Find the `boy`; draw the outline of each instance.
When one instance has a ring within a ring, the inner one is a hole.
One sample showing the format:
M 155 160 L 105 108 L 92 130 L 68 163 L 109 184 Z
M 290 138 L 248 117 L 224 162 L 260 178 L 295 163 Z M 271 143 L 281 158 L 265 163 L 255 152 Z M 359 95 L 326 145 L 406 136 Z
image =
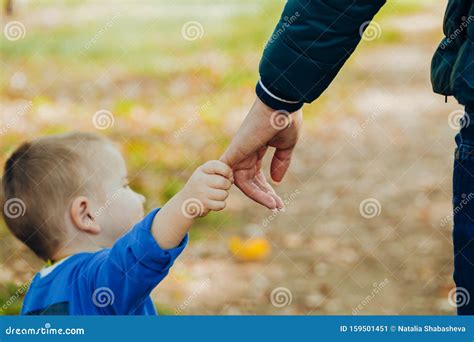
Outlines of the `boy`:
M 5 221 L 12 233 L 43 259 L 52 261 L 52 265 L 44 268 L 35 276 L 25 297 L 21 314 L 30 315 L 53 314 L 87 315 L 106 314 L 129 315 L 155 315 L 156 312 L 149 294 L 168 273 L 170 267 L 186 246 L 188 240 L 187 233 L 194 219 L 225 208 L 228 193 L 233 181 L 231 169 L 224 163 L 217 161 L 207 162 L 196 170 L 182 189 L 160 209 L 155 209 L 143 218 L 143 205 L 145 198 L 131 189 L 128 184 L 125 162 L 117 149 L 107 139 L 86 133 L 72 133 L 41 138 L 21 145 L 6 162 L 2 182 L 3 197 L 2 204 Z M 21 215 L 8 205 L 23 205 Z

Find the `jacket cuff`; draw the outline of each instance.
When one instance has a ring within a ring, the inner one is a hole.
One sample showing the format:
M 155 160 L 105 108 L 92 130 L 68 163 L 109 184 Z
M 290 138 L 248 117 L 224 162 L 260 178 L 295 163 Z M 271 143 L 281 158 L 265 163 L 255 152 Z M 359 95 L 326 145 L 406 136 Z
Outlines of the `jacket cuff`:
M 264 85 L 260 79 L 257 83 L 256 88 L 256 94 L 260 100 L 270 107 L 275 110 L 283 110 L 291 113 L 296 111 L 300 109 L 304 104 L 303 102 L 295 101 L 291 101 L 283 99 L 271 93 Z

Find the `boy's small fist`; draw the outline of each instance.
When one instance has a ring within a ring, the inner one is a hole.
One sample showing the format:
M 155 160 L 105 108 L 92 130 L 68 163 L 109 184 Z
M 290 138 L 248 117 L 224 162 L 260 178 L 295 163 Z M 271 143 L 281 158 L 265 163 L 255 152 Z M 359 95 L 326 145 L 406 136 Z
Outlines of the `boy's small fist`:
M 211 211 L 218 211 L 223 210 L 226 206 L 226 200 L 229 194 L 229 190 L 233 183 L 233 176 L 232 169 L 226 164 L 217 160 L 213 160 L 205 163 L 198 168 L 189 179 L 182 191 L 183 199 L 182 211 L 185 216 L 190 217 L 201 217 L 205 216 Z

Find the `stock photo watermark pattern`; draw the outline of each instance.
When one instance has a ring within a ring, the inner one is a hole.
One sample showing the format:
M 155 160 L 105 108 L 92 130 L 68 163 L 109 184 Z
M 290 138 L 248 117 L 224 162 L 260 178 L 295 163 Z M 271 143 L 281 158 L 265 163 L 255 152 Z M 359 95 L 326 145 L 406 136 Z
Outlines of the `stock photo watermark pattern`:
M 452 112 L 451 112 L 448 117 L 448 123 L 449 127 L 456 131 L 469 126 L 471 121 L 470 116 L 463 110 L 456 110 Z
M 9 21 L 4 27 L 3 32 L 6 39 L 13 42 L 25 38 L 26 34 L 26 29 L 24 24 L 20 21 Z
M 89 50 L 101 40 L 106 32 L 112 28 L 123 15 L 123 13 L 122 12 L 118 12 L 109 20 L 106 23 L 88 42 L 84 45 L 84 50 Z
M 362 217 L 369 219 L 375 218 L 375 217 L 380 215 L 382 210 L 382 207 L 380 203 L 377 199 L 373 198 L 367 198 L 362 201 L 359 206 L 359 211 Z
M 98 111 L 94 114 L 92 118 L 92 122 L 95 128 L 99 130 L 105 130 L 110 128 L 114 125 L 115 121 L 115 118 L 112 112 L 111 112 L 107 110 L 103 109 Z
M 183 257 L 183 265 L 190 268 L 189 274 L 173 274 L 168 284 L 163 284 L 163 303 L 157 302 L 158 308 L 176 315 L 196 314 L 204 311 L 218 315 L 228 301 L 236 314 L 341 314 L 363 315 L 381 312 L 377 305 L 393 294 L 391 288 L 407 282 L 398 303 L 387 303 L 388 314 L 425 313 L 432 307 L 434 313 L 453 314 L 456 308 L 470 302 L 469 291 L 461 287 L 442 295 L 450 310 L 438 304 L 435 297 L 449 280 L 448 232 L 440 228 L 434 233 L 425 227 L 445 226 L 472 200 L 472 193 L 466 194 L 451 215 L 445 169 L 434 170 L 432 161 L 441 161 L 448 152 L 448 139 L 433 137 L 435 123 L 455 132 L 471 124 L 467 111 L 425 95 L 413 96 L 427 81 L 421 72 L 420 60 L 426 60 L 425 74 L 432 54 L 424 48 L 436 44 L 426 38 L 440 33 L 428 27 L 419 29 L 420 45 L 413 43 L 413 32 L 395 31 L 394 22 L 406 20 L 415 28 L 417 19 L 426 22 L 441 10 L 439 5 L 398 10 L 400 4 L 389 4 L 394 12 L 355 27 L 355 33 L 374 50 L 361 50 L 342 71 L 335 89 L 314 106 L 305 106 L 305 133 L 293 155 L 293 163 L 282 183 L 272 185 L 282 198 L 286 211 L 264 211 L 234 195 L 231 209 L 202 220 L 204 228 L 190 245 L 191 251 L 204 266 L 193 268 L 190 258 Z M 166 15 L 170 3 L 139 10 L 129 4 L 130 12 L 120 4 L 106 11 L 99 3 L 97 12 L 84 4 L 90 26 L 86 33 L 78 33 L 70 41 L 48 42 L 38 23 L 19 14 L 18 20 L 6 21 L 3 31 L 8 46 L 23 44 L 38 35 L 44 42 L 44 69 L 52 74 L 39 81 L 40 69 L 34 62 L 34 52 L 25 52 L 25 66 L 14 60 L 19 50 L 5 50 L 6 62 L 15 70 L 7 97 L 28 101 L 18 103 L 0 128 L 0 137 L 10 146 L 20 136 L 33 136 L 45 131 L 59 131 L 68 119 L 80 128 L 113 136 L 129 153 L 126 157 L 133 161 L 131 172 L 132 184 L 145 189 L 153 205 L 170 196 L 190 172 L 190 167 L 205 158 L 218 158 L 247 110 L 245 102 L 253 87 L 247 76 L 259 69 L 255 46 L 268 48 L 284 39 L 287 33 L 305 22 L 307 11 L 297 11 L 283 17 L 270 36 L 247 32 L 255 21 L 263 27 L 279 16 L 281 4 L 259 4 L 259 12 L 242 21 L 244 4 L 234 7 L 210 5 L 209 18 L 196 15 L 187 9 L 175 17 Z M 254 225 L 268 249 L 266 256 L 249 261 L 225 246 L 233 232 L 242 239 L 238 248 L 245 247 L 245 230 Z M 108 287 L 99 287 L 89 296 L 96 307 L 107 308 L 120 296 Z M 65 46 L 75 51 L 74 43 L 91 68 L 76 76 L 64 60 L 70 58 Z M 188 198 L 181 207 L 181 214 L 193 220 L 206 212 L 204 202 L 197 198 Z M 274 130 L 283 131 L 295 124 L 289 111 L 279 110 L 272 113 L 269 123 Z M 362 275 L 368 287 L 354 287 L 352 296 L 342 290 L 346 276 L 355 274 L 369 264 L 371 268 Z M 28 209 L 20 198 L 11 198 L 3 208 L 5 216 L 13 219 L 27 215 Z M 262 289 L 253 297 L 234 284 L 241 278 L 249 288 L 259 282 L 247 276 L 246 270 L 256 268 L 262 275 Z M 429 270 L 419 276 L 419 284 L 434 289 L 416 302 L 409 298 L 418 288 L 408 280 L 417 268 Z M 223 33 L 250 41 L 236 52 L 225 44 L 216 48 L 208 45 L 212 38 L 238 44 Z M 92 211 L 92 218 L 100 218 L 122 195 L 119 189 Z M 422 239 L 407 254 L 392 245 L 401 235 L 410 243 L 414 238 L 418 231 Z M 472 23 L 472 17 L 464 17 L 461 27 L 442 44 L 443 50 L 464 34 Z M 49 27 L 52 35 L 70 27 L 58 17 Z M 97 96 L 86 90 L 100 79 L 111 87 L 97 90 Z M 196 274 L 219 263 L 219 273 L 198 278 Z M 424 242 L 440 252 L 428 259 L 424 253 Z M 22 285 L 18 293 L 7 297 L 17 301 L 26 289 Z M 39 91 L 36 97 L 25 96 L 28 88 Z M 429 136 L 423 144 L 417 145 L 416 136 Z M 161 17 L 167 26 L 163 35 L 159 28 Z M 367 241 L 372 251 L 359 247 L 358 243 Z M 38 103 L 50 110 L 38 115 Z M 403 59 L 405 63 L 394 63 L 397 52 Z M 187 288 L 182 284 L 192 278 L 194 286 Z M 324 300 L 313 301 L 301 299 L 311 296 Z M 302 284 L 300 291 L 288 279 Z M 223 285 L 218 281 L 220 276 L 229 280 Z M 104 68 L 103 60 L 110 61 L 110 68 Z M 229 293 L 213 297 L 217 291 Z M 64 80 L 58 71 L 64 69 Z M 29 16 L 38 15 L 36 8 Z
M 274 289 L 273 289 L 270 295 L 270 300 L 272 305 L 277 308 L 282 308 L 291 305 L 293 299 L 293 295 L 289 288 L 283 287 L 278 287 Z
M 17 328 L 10 326 L 5 330 L 5 335 L 10 336 L 51 336 L 62 335 L 60 336 L 67 335 L 85 335 L 86 332 L 84 328 L 69 328 L 71 327 L 63 328 L 57 328 L 53 327 L 50 323 L 45 323 L 44 326 L 37 328 Z
M 443 218 L 440 223 L 441 227 L 443 227 L 447 226 L 451 222 L 455 215 L 456 215 L 462 212 L 462 211 L 474 197 L 474 193 L 470 193 L 468 194 L 461 194 L 461 200 L 459 204 L 454 207 L 452 213 L 451 213 Z
M 370 293 L 370 294 L 365 297 L 356 307 L 352 309 L 352 315 L 356 315 L 360 314 L 367 305 L 369 305 L 376 296 L 380 295 L 382 290 L 388 285 L 390 281 L 386 278 L 382 281 L 380 282 L 376 282 L 373 284 L 373 288 Z
M 189 198 L 184 201 L 182 205 L 182 212 L 185 217 L 190 218 L 194 218 L 198 217 L 202 215 L 204 211 L 204 204 L 199 199 L 195 198 Z
M 0 131 L 0 136 L 7 134 L 8 132 L 16 127 L 22 117 L 23 117 L 31 110 L 32 106 L 32 101 L 28 101 L 23 105 L 16 111 L 14 116 L 8 119 L 6 123 L 1 126 Z
M 470 299 L 470 294 L 468 290 L 464 288 L 460 287 L 456 287 L 452 289 L 451 289 L 449 293 L 448 294 L 448 302 L 453 308 L 457 308 L 462 307 L 468 304 L 469 304 L 471 297 Z
M 461 23 L 458 28 L 454 30 L 454 32 L 449 35 L 442 43 L 441 45 L 441 49 L 445 49 L 454 41 L 460 36 L 465 33 L 465 32 L 468 28 L 474 21 L 474 16 L 463 16 L 461 19 Z
M 384 112 L 384 108 L 385 107 L 381 106 L 369 114 L 371 115 L 366 119 L 354 129 L 352 130 L 351 137 L 355 139 L 356 138 L 361 136 L 368 127 L 372 124 L 376 123 Z
M 3 211 L 5 216 L 11 219 L 15 219 L 25 215 L 27 208 L 26 209 L 26 204 L 21 199 L 17 198 L 11 198 L 7 200 L 6 200 L 3 207 Z
M 295 189 L 292 193 L 288 194 L 286 193 L 282 195 L 282 200 L 285 206 L 283 210 L 272 210 L 272 213 L 264 218 L 261 223 L 263 228 L 269 227 L 272 222 L 273 221 L 282 213 L 286 213 L 286 208 L 293 203 L 296 199 L 301 193 L 300 189 Z
M 359 34 L 362 38 L 363 40 L 368 41 L 373 41 L 380 38 L 382 34 L 382 29 L 379 23 L 375 21 L 366 21 L 360 26 L 359 30 Z
M 297 21 L 300 16 L 299 10 L 295 12 L 295 13 L 290 16 L 284 16 L 283 21 L 275 30 L 268 41 L 266 42 L 265 49 L 281 36 L 287 29 Z
M 182 137 L 183 135 L 191 130 L 192 126 L 201 120 L 202 118 L 203 113 L 207 111 L 212 105 L 211 101 L 207 100 L 203 105 L 199 107 L 197 111 L 192 115 L 190 119 L 187 119 L 185 123 L 178 129 L 173 132 L 173 135 L 174 139 L 178 139 Z
M 32 279 L 31 279 L 26 282 L 22 284 L 16 289 L 15 293 L 10 296 L 3 304 L 0 308 L 0 312 L 3 313 L 7 311 L 9 307 L 10 307 L 18 301 L 27 291 L 32 281 Z
M 181 32 L 183 38 L 188 41 L 193 41 L 201 39 L 204 35 L 204 28 L 203 26 L 200 22 L 196 21 L 189 21 L 184 24 L 183 24 Z
M 292 118 L 289 112 L 282 110 L 278 110 L 280 111 L 275 111 L 271 114 L 270 119 L 270 123 L 273 128 L 277 130 L 284 130 L 288 128 L 289 128 L 292 123 Z
M 196 298 L 204 291 L 209 289 L 211 280 L 208 277 L 178 306 L 174 309 L 174 314 L 177 315 L 183 314 L 188 306 L 191 305 L 195 298 Z
M 113 305 L 115 300 L 115 295 L 113 291 L 110 288 L 106 287 L 102 287 L 95 289 L 92 295 L 92 301 L 94 305 L 100 308 L 105 308 L 105 307 Z

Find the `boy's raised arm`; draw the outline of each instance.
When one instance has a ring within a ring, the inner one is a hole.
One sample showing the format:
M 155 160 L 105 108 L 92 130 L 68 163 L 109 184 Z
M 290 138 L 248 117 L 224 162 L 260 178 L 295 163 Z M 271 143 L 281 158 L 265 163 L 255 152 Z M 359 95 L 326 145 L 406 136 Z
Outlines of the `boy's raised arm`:
M 231 180 L 232 172 L 223 162 L 212 161 L 203 165 L 196 170 L 182 190 L 177 194 L 160 209 L 155 209 L 116 242 L 107 254 L 98 254 L 89 267 L 90 273 L 86 278 L 91 280 L 89 284 L 91 293 L 100 288 L 106 288 L 114 294 L 114 300 L 110 305 L 99 308 L 106 314 L 133 314 L 134 310 L 145 301 L 152 291 L 168 273 L 175 260 L 185 248 L 188 240 L 187 233 L 195 218 L 207 215 L 212 210 L 216 211 L 224 209 L 228 191 L 232 184 Z

